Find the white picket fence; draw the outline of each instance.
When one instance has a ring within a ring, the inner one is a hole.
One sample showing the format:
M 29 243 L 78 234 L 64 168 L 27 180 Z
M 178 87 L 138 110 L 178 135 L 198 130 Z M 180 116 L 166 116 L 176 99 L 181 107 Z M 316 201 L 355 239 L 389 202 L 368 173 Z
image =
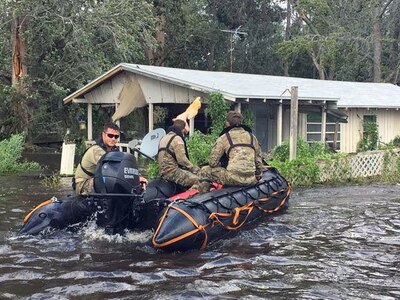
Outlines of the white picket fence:
M 319 162 L 320 170 L 320 178 L 321 182 L 324 182 L 332 180 L 357 178 L 379 176 L 386 172 L 390 173 L 396 170 L 399 158 L 400 158 L 400 149 L 396 149 L 394 150 L 371 151 L 352 154 L 334 161 L 323 161 Z

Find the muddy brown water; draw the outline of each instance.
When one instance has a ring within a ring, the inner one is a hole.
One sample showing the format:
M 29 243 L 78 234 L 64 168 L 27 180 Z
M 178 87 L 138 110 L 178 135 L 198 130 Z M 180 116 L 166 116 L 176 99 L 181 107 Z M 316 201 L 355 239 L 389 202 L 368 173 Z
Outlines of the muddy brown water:
M 400 186 L 375 184 L 364 186 L 354 186 L 331 188 L 295 189 L 290 201 L 289 210 L 285 213 L 263 221 L 256 226 L 240 232 L 235 237 L 223 240 L 211 245 L 204 251 L 194 251 L 183 253 L 163 253 L 152 248 L 150 244 L 151 232 L 130 233 L 125 236 L 107 236 L 93 224 L 76 233 L 61 231 L 46 237 L 17 237 L 16 233 L 20 227 L 22 218 L 34 205 L 54 195 L 63 195 L 71 192 L 68 184 L 58 188 L 45 188 L 36 177 L 14 176 L 1 176 L 0 181 L 0 299 L 244 299 L 400 299 Z

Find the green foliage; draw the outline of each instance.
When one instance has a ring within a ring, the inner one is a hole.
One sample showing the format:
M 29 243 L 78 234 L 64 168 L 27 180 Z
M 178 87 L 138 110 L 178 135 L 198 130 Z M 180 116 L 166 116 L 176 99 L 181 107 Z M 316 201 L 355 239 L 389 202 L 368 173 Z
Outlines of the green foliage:
M 154 34 L 156 19 L 153 15 L 151 2 L 138 0 L 79 1 L 75 0 L 57 1 L 53 0 L 47 1 L 22 0 L 18 1 L 0 1 L 0 23 L 4 25 L 0 27 L 0 62 L 8 61 L 4 64 L 0 64 L 0 83 L 10 86 L 11 39 L 10 24 L 14 15 L 27 20 L 26 27 L 20 28 L 27 48 L 27 57 L 26 61 L 28 76 L 24 77 L 24 91 L 19 101 L 12 101 L 8 95 L 0 90 L 0 101 L 5 105 L 0 107 L 0 127 L 6 136 L 24 130 L 28 137 L 34 137 L 37 132 L 55 132 L 62 135 L 68 127 L 73 129 L 76 119 L 76 105 L 64 107 L 61 100 L 70 93 L 97 77 L 110 68 L 122 62 L 131 62 L 142 63 L 146 62 L 145 51 L 155 45 Z M 4 124 L 3 120 L 9 123 Z
M 61 185 L 61 177 L 58 173 L 54 173 L 53 175 L 45 177 L 41 182 L 44 186 L 49 187 L 57 187 Z
M 382 39 L 382 77 L 385 81 L 400 84 L 400 79 L 397 75 L 400 37 L 397 33 L 400 23 L 400 1 L 393 1 L 386 7 L 387 1 L 367 1 L 360 0 L 348 1 L 311 0 L 285 1 L 292 5 L 290 16 L 280 1 L 261 0 L 253 1 L 231 0 L 210 1 L 202 0 L 191 1 L 181 0 L 150 1 L 128 0 L 86 1 L 73 0 L 59 1 L 20 0 L 16 1 L 0 1 L 0 62 L 0 137 L 8 137 L 13 133 L 24 131 L 30 140 L 40 133 L 55 133 L 62 136 L 69 127 L 74 133 L 77 115 L 81 113 L 78 105 L 64 106 L 61 100 L 118 63 L 127 62 L 146 64 L 154 64 L 191 69 L 229 71 L 231 52 L 234 72 L 278 75 L 282 75 L 282 60 L 288 62 L 290 76 L 315 77 L 318 72 L 325 74 L 327 79 L 363 81 L 370 81 L 372 77 L 371 56 L 373 48 L 372 29 L 372 14 L 374 7 L 385 9 L 380 20 Z M 27 45 L 27 63 L 28 76 L 24 78 L 24 91 L 19 93 L 11 89 L 11 44 L 10 24 L 13 15 L 27 19 L 26 28 L 20 28 Z M 94 128 L 110 118 L 111 112 L 94 106 Z M 143 121 L 135 121 L 137 128 L 127 127 L 138 136 L 144 134 Z M 287 16 L 291 23 L 286 33 L 284 20 Z M 223 30 L 237 30 L 246 34 L 232 34 Z M 218 133 L 219 124 L 214 124 L 214 134 Z M 160 55 L 154 59 L 148 53 L 156 53 Z M 166 37 L 157 43 L 155 37 Z M 159 20 L 163 21 L 160 27 L 155 27 Z
M 324 144 L 320 142 L 310 143 L 305 142 L 303 139 L 298 139 L 297 144 L 297 157 L 320 159 L 331 157 L 333 154 L 326 149 Z M 277 161 L 285 162 L 289 160 L 289 142 L 287 141 L 282 143 L 282 145 L 278 146 L 273 149 L 273 156 L 274 160 L 279 160 Z
M 39 170 L 40 168 L 39 164 L 32 162 L 20 162 L 22 154 L 23 146 L 24 139 L 23 134 L 17 134 L 13 135 L 8 139 L 0 141 L 0 174 L 11 173 L 33 170 Z
M 158 161 L 151 161 L 147 167 L 147 178 L 150 179 L 154 179 L 158 177 L 159 177 L 159 166 L 157 162 Z
M 226 122 L 226 115 L 230 108 L 228 104 L 224 99 L 222 93 L 212 92 L 207 100 L 207 104 L 206 113 L 210 116 L 212 123 L 211 130 L 211 134 L 215 135 L 219 135 L 220 132 L 225 128 Z
M 400 136 L 396 136 L 391 142 L 391 145 L 392 143 L 394 147 L 400 147 Z
M 311 186 L 319 181 L 319 167 L 314 159 L 310 158 L 300 158 L 285 162 L 275 161 L 271 161 L 270 165 L 277 168 L 282 175 L 294 186 Z
M 242 107 L 242 114 L 244 119 L 243 120 L 243 124 L 249 126 L 250 128 L 254 128 L 255 124 L 255 117 L 252 111 L 246 106 L 244 107 Z
M 187 146 L 190 157 L 191 162 L 195 165 L 203 165 L 208 163 L 208 162 L 212 147 L 217 139 L 217 135 L 206 135 L 196 130 L 188 141 Z
M 310 186 L 320 181 L 320 168 L 317 160 L 326 159 L 331 159 L 341 155 L 327 151 L 323 143 L 312 143 L 310 144 L 301 139 L 297 140 L 297 152 L 296 159 L 289 161 L 289 143 L 285 142 L 281 145 L 276 147 L 273 151 L 273 160 L 268 163 L 277 168 L 293 185 Z
M 168 109 L 164 107 L 156 106 L 155 105 L 153 112 L 153 118 L 154 128 L 163 127 L 164 127 L 164 123 L 166 118 L 168 114 Z
M 378 146 L 378 149 L 381 150 L 385 150 L 389 149 L 390 150 L 396 148 L 400 148 L 400 136 L 396 136 L 395 138 L 388 143 L 384 143 L 380 142 Z
M 363 135 L 360 141 L 358 142 L 357 147 L 357 152 L 376 150 L 377 148 L 379 136 L 378 133 L 378 124 L 375 122 L 363 121 L 363 126 L 364 130 Z
M 391 150 L 389 150 L 385 152 L 382 174 L 381 176 L 383 181 L 392 184 L 398 184 L 400 181 L 400 158 L 399 153 Z

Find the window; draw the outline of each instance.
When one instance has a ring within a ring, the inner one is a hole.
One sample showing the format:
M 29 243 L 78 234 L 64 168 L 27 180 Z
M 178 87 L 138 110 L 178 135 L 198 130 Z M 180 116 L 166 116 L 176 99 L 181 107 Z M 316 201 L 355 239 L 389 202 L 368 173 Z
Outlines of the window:
M 377 149 L 378 141 L 378 128 L 377 119 L 376 115 L 364 115 L 363 118 L 363 137 L 361 142 L 362 148 L 360 149 L 365 150 L 373 150 Z
M 322 117 L 321 114 L 315 113 L 307 113 L 307 142 L 320 142 L 321 140 Z M 340 150 L 340 135 L 341 137 L 340 128 L 340 123 L 336 124 L 335 119 L 328 115 L 327 117 L 326 130 L 326 142 L 329 148 L 336 150 Z M 335 129 L 337 125 L 336 144 L 336 148 L 334 144 L 335 138 Z

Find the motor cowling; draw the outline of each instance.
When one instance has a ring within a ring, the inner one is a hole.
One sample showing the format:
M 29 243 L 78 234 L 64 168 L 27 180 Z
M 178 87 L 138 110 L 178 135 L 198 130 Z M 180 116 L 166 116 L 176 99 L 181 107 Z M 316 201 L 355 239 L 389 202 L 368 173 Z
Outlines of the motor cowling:
M 96 168 L 94 179 L 94 189 L 95 193 L 91 196 L 94 203 L 98 209 L 97 214 L 97 225 L 105 228 L 105 232 L 109 234 L 121 233 L 126 229 L 132 227 L 134 220 L 134 212 L 138 209 L 135 204 L 141 196 L 142 190 L 139 179 L 139 174 L 135 157 L 131 153 L 117 152 L 107 152 L 99 161 Z
M 140 193 L 141 188 L 139 180 L 139 173 L 135 157 L 132 154 L 123 152 L 107 152 L 99 161 L 97 165 L 94 177 L 94 189 L 95 193 L 110 194 L 136 194 Z

